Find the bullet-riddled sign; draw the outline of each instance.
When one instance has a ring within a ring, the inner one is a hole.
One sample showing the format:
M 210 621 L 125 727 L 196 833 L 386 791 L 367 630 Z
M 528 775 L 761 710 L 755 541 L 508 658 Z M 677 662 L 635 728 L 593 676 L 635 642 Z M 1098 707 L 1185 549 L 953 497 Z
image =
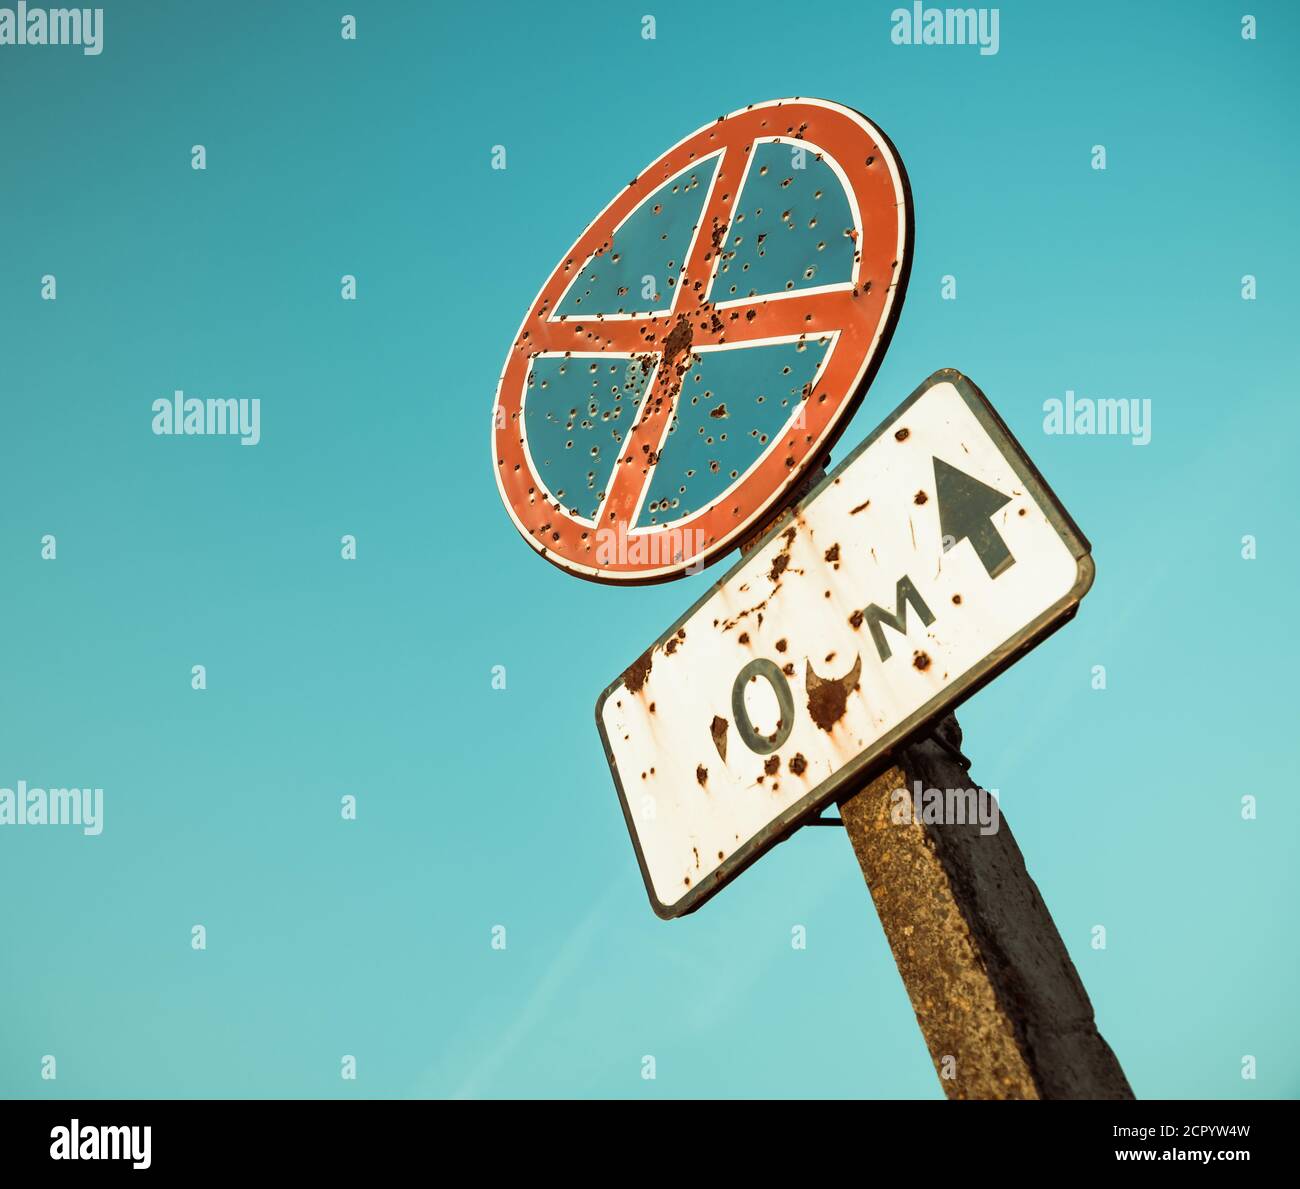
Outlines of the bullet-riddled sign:
M 868 769 L 1071 617 L 1094 575 L 1087 543 L 982 394 L 959 372 L 937 372 L 781 522 L 691 610 L 600 696 L 596 716 L 652 903 L 663 918 L 689 913 L 784 836 L 860 780 Z
M 767 524 L 833 444 L 863 397 L 892 334 L 906 288 L 913 246 L 910 192 L 900 161 L 884 134 L 858 112 L 832 101 L 798 98 L 755 104 L 708 123 L 641 171 L 595 219 L 558 264 L 525 315 L 503 369 L 493 416 L 492 449 L 498 489 L 516 527 L 538 554 L 575 576 L 616 585 L 662 581 L 697 572 Z

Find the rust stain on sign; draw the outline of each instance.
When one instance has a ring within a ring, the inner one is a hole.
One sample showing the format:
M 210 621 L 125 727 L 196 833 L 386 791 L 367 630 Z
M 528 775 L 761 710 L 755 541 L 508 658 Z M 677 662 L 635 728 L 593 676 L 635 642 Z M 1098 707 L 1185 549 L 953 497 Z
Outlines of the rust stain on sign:
M 829 732 L 844 715 L 848 698 L 859 686 L 862 665 L 860 653 L 850 671 L 841 678 L 823 679 L 815 673 L 810 662 L 807 666 L 806 685 L 808 711 L 815 725 L 822 730 Z
M 627 690 L 632 693 L 639 693 L 643 687 L 652 667 L 652 658 L 653 648 L 646 652 L 626 670 L 623 676 L 623 682 Z
M 779 552 L 772 562 L 768 575 L 769 580 L 774 583 L 778 583 L 782 575 L 788 567 L 790 562 L 790 548 L 797 534 L 797 529 L 793 525 L 784 532 L 785 548 Z

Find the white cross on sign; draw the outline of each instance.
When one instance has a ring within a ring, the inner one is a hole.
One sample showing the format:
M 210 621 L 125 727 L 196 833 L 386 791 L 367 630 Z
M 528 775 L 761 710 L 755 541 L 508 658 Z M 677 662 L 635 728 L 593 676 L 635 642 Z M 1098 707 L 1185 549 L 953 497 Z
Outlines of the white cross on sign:
M 654 910 L 664 918 L 689 913 L 898 746 L 966 697 L 1073 615 L 1094 574 L 1089 546 L 982 394 L 961 373 L 938 371 L 607 690 L 597 703 L 597 720 Z

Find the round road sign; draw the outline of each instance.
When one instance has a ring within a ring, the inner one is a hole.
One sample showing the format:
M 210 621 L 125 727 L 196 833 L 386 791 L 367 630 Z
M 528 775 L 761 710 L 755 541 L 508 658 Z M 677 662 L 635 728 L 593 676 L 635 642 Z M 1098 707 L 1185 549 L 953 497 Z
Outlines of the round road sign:
M 823 459 L 873 378 L 901 308 L 912 251 L 912 205 L 903 166 L 888 139 L 861 114 L 833 102 L 798 98 L 758 104 L 714 121 L 674 146 L 633 180 L 588 227 L 542 287 L 508 353 L 493 412 L 493 455 L 498 487 L 520 534 L 549 561 L 580 577 L 614 583 L 659 582 L 696 570 L 745 539 L 776 512 L 803 475 Z

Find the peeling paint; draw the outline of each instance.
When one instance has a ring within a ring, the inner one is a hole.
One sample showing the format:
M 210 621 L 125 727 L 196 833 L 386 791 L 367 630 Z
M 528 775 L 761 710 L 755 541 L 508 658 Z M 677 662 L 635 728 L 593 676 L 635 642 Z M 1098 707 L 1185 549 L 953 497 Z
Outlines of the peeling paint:
M 711 723 L 710 731 L 716 748 L 721 759 L 726 762 L 729 722 L 716 714 Z

